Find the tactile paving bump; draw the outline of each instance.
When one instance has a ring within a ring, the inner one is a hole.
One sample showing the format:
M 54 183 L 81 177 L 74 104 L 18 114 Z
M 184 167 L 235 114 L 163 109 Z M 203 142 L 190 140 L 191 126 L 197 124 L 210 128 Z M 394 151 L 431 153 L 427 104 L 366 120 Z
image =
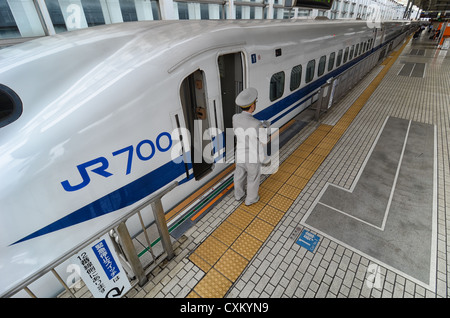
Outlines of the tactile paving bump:
M 193 290 L 185 297 L 188 298 L 202 298 Z
M 272 231 L 274 227 L 274 226 L 258 218 L 255 218 L 245 231 L 258 239 L 263 242 L 265 241 Z
M 259 214 L 258 217 L 259 218 L 269 223 L 274 226 L 276 226 L 283 216 L 284 214 L 283 212 L 267 204 Z
M 266 188 L 260 187 L 259 191 L 260 201 L 265 203 L 269 202 L 271 198 L 275 195 L 275 192 L 272 191 Z
M 265 205 L 265 203 L 260 201 L 257 202 L 248 206 L 243 203 L 240 205 L 240 209 L 241 208 L 247 212 L 255 216 L 260 212 Z
M 313 171 L 316 171 L 319 167 L 321 164 L 320 162 L 316 162 L 306 159 L 302 164 L 301 166 L 306 169 Z
M 248 226 L 255 216 L 239 208 L 237 208 L 227 219 L 227 221 L 231 223 L 240 229 L 243 230 Z
M 284 161 L 279 167 L 279 170 L 290 173 L 291 175 L 298 167 L 298 165 L 296 164 L 292 164 L 288 162 Z
M 308 154 L 305 154 L 305 157 L 303 158 L 296 156 L 292 154 L 292 155 L 287 158 L 283 163 L 287 163 L 295 166 L 295 169 L 305 160 Z
M 234 282 L 244 270 L 248 263 L 248 260 L 231 249 L 228 249 L 221 259 L 218 261 L 214 267 L 217 270 L 231 281 Z
M 196 252 L 193 252 L 189 257 L 190 260 L 198 267 L 205 272 L 207 272 L 211 269 L 212 265 L 207 262 L 200 257 Z
M 290 173 L 288 172 L 283 171 L 279 169 L 275 174 L 271 175 L 271 179 L 272 178 L 279 181 L 284 183 L 290 176 Z
M 262 183 L 260 187 L 263 188 L 265 188 L 274 192 L 277 192 L 279 188 L 283 185 L 283 182 L 276 180 L 270 177 L 269 177 Z
M 214 237 L 210 236 L 196 249 L 195 253 L 208 263 L 213 266 L 221 256 L 226 252 L 227 246 Z
M 308 180 L 314 175 L 315 171 L 312 171 L 307 169 L 302 166 L 301 166 L 293 173 L 296 175 L 305 179 L 309 179 Z
M 223 298 L 233 283 L 216 270 L 212 268 L 195 287 L 194 290 L 200 297 L 205 298 Z
M 293 174 L 286 182 L 286 184 L 302 189 L 305 187 L 309 180 L 297 175 Z
M 284 184 L 280 189 L 278 193 L 293 200 L 295 200 L 301 192 L 302 190 L 302 188 L 296 187 L 293 186 L 288 184 Z
M 262 242 L 249 234 L 248 234 L 244 232 L 240 236 L 233 244 L 231 248 L 238 253 L 243 256 L 248 260 L 251 260 L 258 250 L 262 244 Z
M 228 246 L 230 246 L 236 239 L 240 234 L 242 230 L 231 223 L 225 220 L 212 234 L 212 235 Z
M 287 211 L 287 209 L 291 206 L 294 201 L 294 200 L 288 198 L 282 195 L 278 194 L 276 194 L 269 202 L 268 204 L 282 211 Z

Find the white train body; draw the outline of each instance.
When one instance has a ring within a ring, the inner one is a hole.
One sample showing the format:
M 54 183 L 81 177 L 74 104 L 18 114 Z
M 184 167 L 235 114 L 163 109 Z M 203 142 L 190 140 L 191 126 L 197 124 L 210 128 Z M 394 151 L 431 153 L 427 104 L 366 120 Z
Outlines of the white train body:
M 259 92 L 256 114 L 257 119 L 272 121 L 273 127 L 280 127 L 304 109 L 310 96 L 329 78 L 337 75 L 364 57 L 385 47 L 393 40 L 400 41 L 411 24 L 404 22 L 383 23 L 382 30 L 370 28 L 362 21 L 266 21 L 162 21 L 129 23 L 96 27 L 35 40 L 0 51 L 0 84 L 15 92 L 23 108 L 18 118 L 0 128 L 0 295 L 36 272 L 134 207 L 138 202 L 176 180 L 181 184 L 163 198 L 163 204 L 166 212 L 225 168 L 224 149 L 213 148 L 215 163 L 195 165 L 172 161 L 177 141 L 173 132 L 179 127 L 202 131 L 211 126 L 224 131 L 235 108 L 233 95 L 244 87 L 254 86 Z M 365 42 L 361 55 L 328 71 L 328 59 L 331 53 Z M 292 68 L 302 64 L 301 84 L 291 92 L 290 81 Z M 314 78 L 306 84 L 307 63 L 315 59 Z M 324 73 L 319 77 L 317 73 L 320 58 L 324 55 L 328 58 Z M 213 144 L 206 139 L 199 148 Z

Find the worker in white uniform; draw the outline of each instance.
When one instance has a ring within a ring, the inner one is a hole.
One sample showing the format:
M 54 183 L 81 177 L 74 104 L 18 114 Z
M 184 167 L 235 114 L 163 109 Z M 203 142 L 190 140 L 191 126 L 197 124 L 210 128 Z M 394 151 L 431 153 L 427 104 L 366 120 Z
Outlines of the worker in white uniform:
M 258 95 L 256 88 L 247 88 L 240 93 L 236 98 L 235 103 L 242 109 L 241 113 L 233 115 L 233 129 L 237 139 L 236 150 L 236 166 L 234 174 L 234 194 L 236 200 L 241 200 L 245 195 L 245 184 L 247 195 L 245 201 L 245 205 L 250 205 L 259 201 L 259 197 L 258 193 L 260 183 L 261 165 L 266 159 L 264 155 L 262 143 L 266 144 L 268 140 L 267 132 L 266 128 L 271 124 L 266 121 L 262 122 L 252 116 L 256 108 L 257 97 Z

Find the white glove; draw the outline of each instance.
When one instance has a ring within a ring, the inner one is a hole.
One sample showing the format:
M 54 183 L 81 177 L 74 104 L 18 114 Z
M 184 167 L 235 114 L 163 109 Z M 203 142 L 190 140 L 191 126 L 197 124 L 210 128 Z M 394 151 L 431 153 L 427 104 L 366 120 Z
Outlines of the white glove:
M 266 128 L 269 128 L 271 124 L 271 122 L 266 120 L 262 121 L 262 125 Z

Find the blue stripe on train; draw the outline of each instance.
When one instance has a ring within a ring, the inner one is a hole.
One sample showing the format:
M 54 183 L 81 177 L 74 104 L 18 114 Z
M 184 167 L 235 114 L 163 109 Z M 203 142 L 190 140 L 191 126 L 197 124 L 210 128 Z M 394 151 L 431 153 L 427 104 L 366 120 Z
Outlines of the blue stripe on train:
M 134 181 L 119 189 L 112 192 L 52 223 L 11 244 L 12 245 L 32 239 L 46 234 L 72 226 L 109 213 L 113 212 L 131 205 L 146 197 L 186 173 L 184 162 L 178 163 L 169 160 L 169 162 Z M 184 183 L 193 177 L 191 174 L 189 178 L 185 178 L 179 182 Z M 192 169 L 192 164 L 188 163 L 188 169 Z

